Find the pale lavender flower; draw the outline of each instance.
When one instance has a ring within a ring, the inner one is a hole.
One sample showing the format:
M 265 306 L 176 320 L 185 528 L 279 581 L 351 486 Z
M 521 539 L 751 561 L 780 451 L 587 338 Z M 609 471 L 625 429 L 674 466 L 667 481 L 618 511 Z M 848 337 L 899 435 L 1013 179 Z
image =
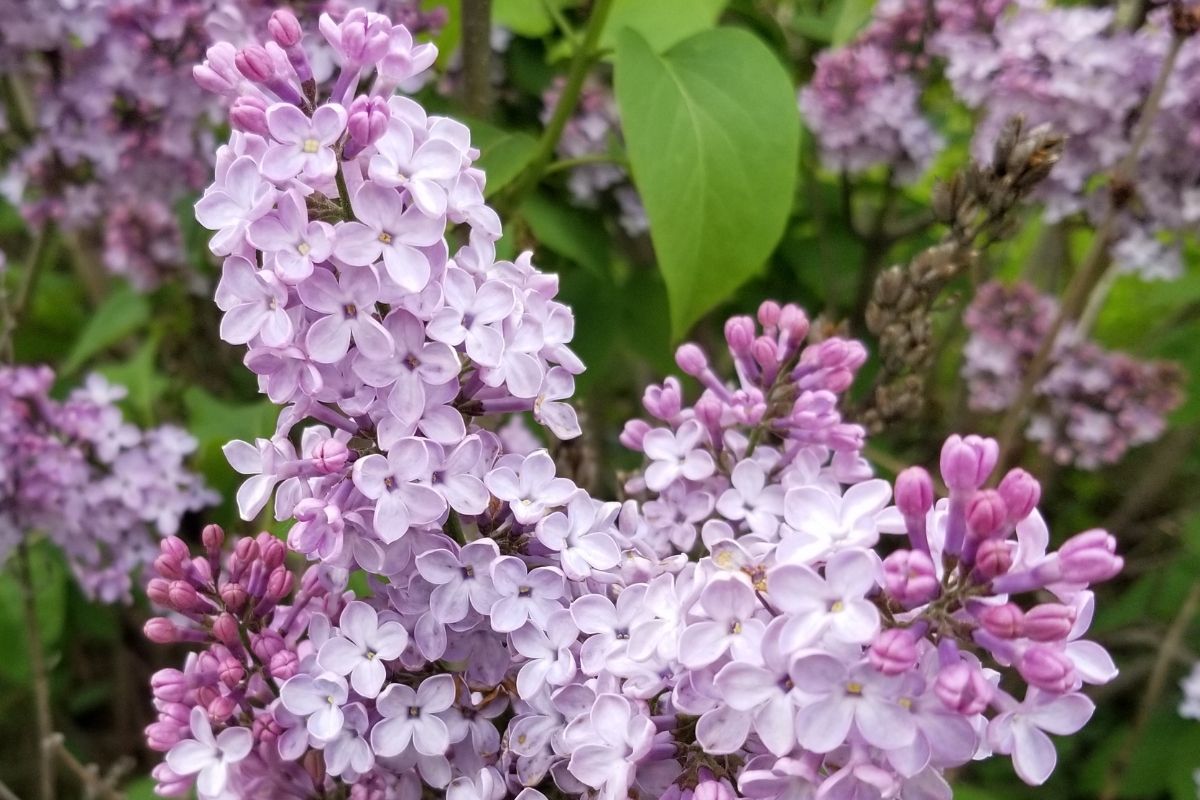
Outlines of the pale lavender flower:
M 386 680 L 387 672 L 383 662 L 398 659 L 408 643 L 407 631 L 398 621 L 379 622 L 377 612 L 363 601 L 353 601 L 343 609 L 338 625 L 339 635 L 330 637 L 320 649 L 317 661 L 323 669 L 342 676 L 349 676 L 353 690 L 367 699 L 377 696 Z
M 448 709 L 454 702 L 456 692 L 453 677 L 445 674 L 425 678 L 416 691 L 406 685 L 395 683 L 388 686 L 377 700 L 376 707 L 385 718 L 371 730 L 371 744 L 377 756 L 390 757 L 403 753 L 411 743 L 418 753 L 428 756 L 441 756 L 449 746 L 449 735 L 445 724 L 438 714 Z

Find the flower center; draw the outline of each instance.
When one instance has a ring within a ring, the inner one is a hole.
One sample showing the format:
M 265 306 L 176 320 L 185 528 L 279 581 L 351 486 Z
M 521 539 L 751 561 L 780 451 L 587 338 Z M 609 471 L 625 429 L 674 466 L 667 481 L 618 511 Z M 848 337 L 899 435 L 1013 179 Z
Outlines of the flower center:
M 860 696 L 863 691 L 863 685 L 860 683 L 855 681 L 851 681 L 846 684 L 846 692 L 851 695 Z
M 410 706 L 408 710 L 408 716 L 411 718 L 416 718 L 420 716 L 421 710 L 420 706 Z
M 384 231 L 379 232 L 378 240 L 385 245 L 391 244 L 393 240 L 393 236 L 389 233 Z
M 320 142 L 313 138 L 309 138 L 303 141 L 303 151 L 307 154 L 316 154 L 320 148 Z
M 312 250 L 311 245 L 306 242 L 301 242 L 297 247 L 298 252 L 302 255 L 306 255 Z
M 343 311 L 346 318 L 352 318 L 356 317 L 358 311 L 356 305 L 352 303 L 348 303 L 343 306 Z
M 518 596 L 523 597 L 529 597 L 532 591 L 530 586 L 519 586 L 518 592 Z
M 832 603 L 829 608 L 831 613 L 839 613 L 843 611 L 845 607 L 844 603 L 840 599 Z

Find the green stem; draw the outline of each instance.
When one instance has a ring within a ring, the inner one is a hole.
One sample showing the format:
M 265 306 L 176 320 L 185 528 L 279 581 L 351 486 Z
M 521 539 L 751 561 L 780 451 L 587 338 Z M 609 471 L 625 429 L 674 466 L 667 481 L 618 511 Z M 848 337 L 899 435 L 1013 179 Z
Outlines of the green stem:
M 520 202 L 540 181 L 548 165 L 552 162 L 558 143 L 569 120 L 576 110 L 587 74 L 596 56 L 598 44 L 614 0 L 597 0 L 588 21 L 583 40 L 573 57 L 564 87 L 553 114 L 540 139 L 535 153 L 505 195 L 504 208 L 510 209 L 518 206 Z
M 3 298 L 3 318 L 0 330 L 0 358 L 11 363 L 13 359 L 13 338 L 22 317 L 32 300 L 42 272 L 52 263 L 57 251 L 58 240 L 56 224 L 52 221 L 46 223 L 35 239 L 25 260 L 25 269 L 15 293 L 10 302 L 6 294 Z
M 340 204 L 347 220 L 354 220 L 354 218 L 347 185 L 341 163 L 336 173 L 336 184 L 338 191 Z
M 23 612 L 29 656 L 35 713 L 34 722 L 35 726 L 38 772 L 38 797 L 42 800 L 55 800 L 55 775 L 53 754 L 49 748 L 53 727 L 48 676 L 39 620 L 37 615 L 36 594 L 28 542 L 24 537 L 18 547 L 17 567 L 23 602 Z
M 614 164 L 628 169 L 628 160 L 620 155 L 612 154 L 594 154 L 592 155 L 584 156 L 556 161 L 548 165 L 542 173 L 543 177 L 562 171 L 572 169 L 576 167 L 597 164 Z

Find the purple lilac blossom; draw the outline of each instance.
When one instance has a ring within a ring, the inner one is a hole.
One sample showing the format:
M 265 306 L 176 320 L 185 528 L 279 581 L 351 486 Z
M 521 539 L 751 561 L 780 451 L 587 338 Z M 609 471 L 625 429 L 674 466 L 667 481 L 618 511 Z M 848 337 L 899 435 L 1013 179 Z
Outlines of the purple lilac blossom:
M 702 389 L 690 404 L 678 378 L 646 389 L 646 419 L 628 422 L 620 440 L 646 459 L 625 484 L 625 502 L 602 502 L 563 476 L 532 430 L 515 423 L 550 397 L 560 406 L 539 418 L 558 437 L 579 433 L 567 400 L 581 364 L 570 350 L 571 311 L 555 301 L 557 279 L 534 269 L 530 254 L 495 262 L 501 221 L 483 202 L 483 182 L 465 128 L 391 92 L 429 67 L 436 53 L 383 16 L 358 11 L 320 25 L 341 66 L 324 84 L 302 85 L 309 66 L 290 12 L 279 11 L 268 28 L 292 71 L 228 82 L 244 106 L 291 103 L 308 115 L 328 102 L 389 117 L 377 139 L 350 110 L 333 178 L 319 168 L 274 181 L 260 174 L 271 143 L 261 133 L 239 129 L 221 151 L 209 196 L 268 197 L 215 224 L 227 271 L 276 273 L 246 233 L 283 202 L 331 222 L 333 245 L 308 275 L 260 297 L 255 314 L 271 317 L 281 305 L 292 326 L 262 324 L 247 338 L 247 363 L 282 410 L 274 438 L 228 445 L 230 464 L 248 477 L 237 498 L 247 520 L 272 501 L 276 518 L 293 522 L 287 545 L 266 533 L 225 546 L 220 528 L 206 528 L 199 556 L 174 537 L 163 541 L 148 595 L 164 612 L 145 626 L 152 641 L 195 645 L 182 669 L 162 670 L 151 681 L 160 718 L 145 731 L 150 747 L 168 756 L 153 772 L 165 796 L 311 798 L 337 793 L 359 800 L 445 795 L 449 800 L 684 798 L 920 797 L 949 800 L 944 771 L 992 753 L 1007 755 L 1028 783 L 1043 783 L 1057 758 L 1048 733 L 1072 734 L 1091 714 L 1082 686 L 1110 681 L 1117 672 L 1104 649 L 1083 638 L 1093 615 L 1090 587 L 1122 569 L 1112 536 L 1088 530 L 1051 552 L 1036 479 L 1017 469 L 988 491 L 999 449 L 993 440 L 954 436 L 944 446 L 940 469 L 950 497 L 937 499 L 929 473 L 914 466 L 892 488 L 863 457 L 864 430 L 842 418 L 838 403 L 867 357 L 861 343 L 838 338 L 812 341 L 803 311 L 769 301 L 724 328 L 736 379 L 723 379 L 698 345 L 681 346 L 675 361 Z M 412 182 L 371 176 L 371 165 L 394 134 L 450 160 Z M 883 537 L 896 537 L 887 560 L 875 552 Z M 259 178 L 229 175 L 248 159 Z M 460 224 L 461 236 L 424 236 Z M 219 48 L 203 70 L 221 70 Z M 446 197 L 444 210 L 417 197 Z
M 48 367 L 0 367 L 0 504 L 0 563 L 22 538 L 40 533 L 61 550 L 86 595 L 103 602 L 129 602 L 134 575 L 155 558 L 158 538 L 176 533 L 184 515 L 214 504 L 218 499 L 184 463 L 197 446 L 195 440 L 179 427 L 167 426 L 144 430 L 126 421 L 116 403 L 126 392 L 95 374 L 60 402 L 49 395 L 55 376 Z
M 1157 440 L 1165 430 L 1167 415 L 1182 402 L 1180 369 L 1171 362 L 1141 361 L 1123 353 L 1107 351 L 1095 342 L 1080 339 L 1073 331 L 1065 330 L 1056 344 L 1045 376 L 1035 389 L 1039 404 L 1025 434 L 1057 462 L 1091 470 L 1120 460 L 1129 448 Z M 965 323 L 971 335 L 965 347 L 963 375 L 968 385 L 971 409 L 1001 412 L 1015 400 L 1026 372 L 1044 342 L 1058 312 L 1057 302 L 1023 282 L 1010 287 L 993 281 L 981 287 L 965 313 Z

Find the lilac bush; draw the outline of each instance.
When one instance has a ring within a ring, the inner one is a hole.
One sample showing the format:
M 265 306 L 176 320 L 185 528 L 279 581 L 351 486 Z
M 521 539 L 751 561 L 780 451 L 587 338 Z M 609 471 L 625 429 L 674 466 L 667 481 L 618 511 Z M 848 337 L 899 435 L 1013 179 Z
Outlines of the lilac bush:
M 151 681 L 159 719 L 146 730 L 149 745 L 166 756 L 153 774 L 163 795 L 368 798 L 625 798 L 950 798 L 944 771 L 993 754 L 1009 757 L 1025 782 L 1040 785 L 1056 766 L 1053 736 L 1078 732 L 1093 712 L 1082 687 L 1111 681 L 1117 671 L 1105 649 L 1085 638 L 1093 615 L 1092 585 L 1114 577 L 1124 565 L 1105 531 L 1088 530 L 1051 549 L 1038 480 L 1021 469 L 1000 471 L 995 440 L 952 435 L 941 450 L 941 492 L 924 468 L 908 468 L 892 484 L 874 477 L 862 427 L 843 418 L 840 402 L 867 356 L 860 342 L 818 335 L 800 307 L 769 301 L 724 326 L 733 381 L 695 343 L 679 347 L 675 361 L 701 392 L 672 377 L 645 390 L 645 418 L 627 423 L 619 439 L 644 458 L 617 501 L 603 501 L 579 486 L 530 435 L 575 438 L 581 426 L 568 400 L 583 365 L 572 351 L 573 312 L 557 300 L 558 279 L 535 268 L 530 253 L 497 261 L 501 220 L 483 200 L 484 179 L 467 128 L 393 92 L 428 68 L 437 54 L 383 15 L 357 10 L 318 26 L 339 66 L 327 81 L 316 81 L 300 23 L 283 9 L 272 14 L 265 45 L 214 46 L 196 77 L 231 102 L 235 132 L 217 154 L 215 179 L 196 208 L 224 262 L 217 294 L 225 340 L 248 346 L 244 361 L 280 412 L 274 436 L 225 447 L 232 468 L 247 476 L 236 497 L 244 520 L 268 509 L 291 524 L 285 543 L 265 533 L 224 546 L 224 532 L 210 525 L 196 557 L 179 538 L 164 539 L 148 594 L 164 613 L 145 625 L 152 641 L 194 646 L 182 669 L 163 669 Z M 285 564 L 289 549 L 308 562 L 300 575 Z M 533 432 L 510 426 L 527 415 L 539 426 Z

